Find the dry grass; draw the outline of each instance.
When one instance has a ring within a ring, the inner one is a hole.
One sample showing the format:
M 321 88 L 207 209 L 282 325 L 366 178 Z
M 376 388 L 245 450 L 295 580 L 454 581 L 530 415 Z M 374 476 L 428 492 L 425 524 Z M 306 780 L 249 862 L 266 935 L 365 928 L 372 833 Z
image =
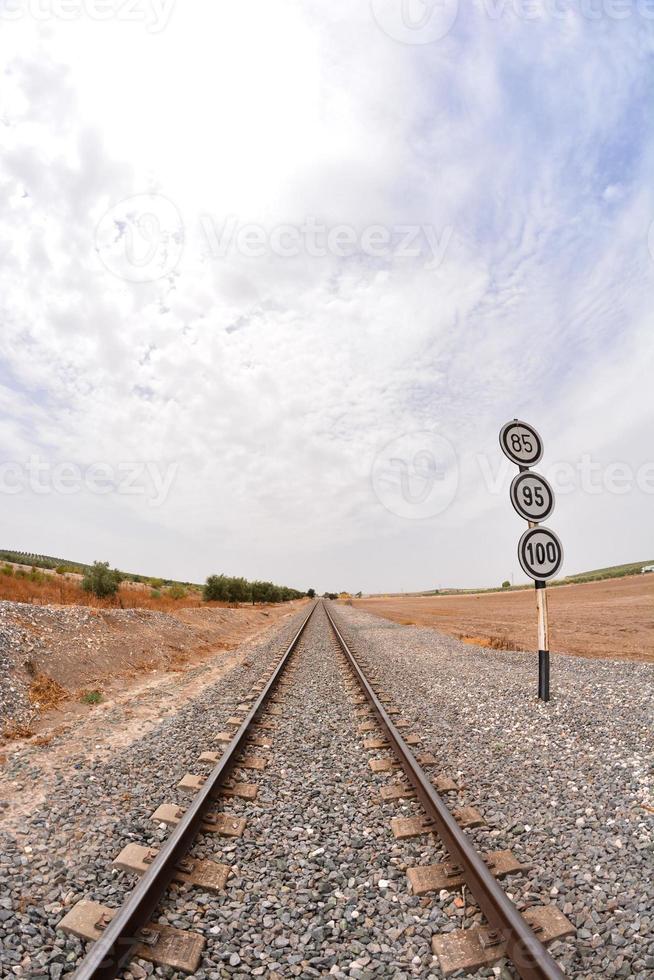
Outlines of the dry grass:
M 29 726 L 13 721 L 11 721 L 6 724 L 3 734 L 4 738 L 9 741 L 29 738 L 34 735 L 34 731 Z
M 459 637 L 463 642 L 495 650 L 515 651 L 520 649 L 520 645 L 514 640 L 507 636 L 474 636 L 460 635 Z
M 32 704 L 38 705 L 39 709 L 46 711 L 56 707 L 70 697 L 69 692 L 60 684 L 45 674 L 41 673 L 37 673 L 30 685 L 29 692 L 29 699 Z
M 190 592 L 185 599 L 171 599 L 164 590 L 160 598 L 152 598 L 150 586 L 145 587 L 123 584 L 115 598 L 108 599 L 100 599 L 82 589 L 80 579 L 56 575 L 40 575 L 34 578 L 0 574 L 0 600 L 39 604 L 81 605 L 100 609 L 131 608 L 141 608 L 166 612 L 187 608 L 196 608 L 208 606 L 228 607 L 230 603 L 204 603 L 199 592 Z
M 53 733 L 48 733 L 37 736 L 34 740 L 32 744 L 39 747 L 46 747 L 53 741 L 54 735 Z

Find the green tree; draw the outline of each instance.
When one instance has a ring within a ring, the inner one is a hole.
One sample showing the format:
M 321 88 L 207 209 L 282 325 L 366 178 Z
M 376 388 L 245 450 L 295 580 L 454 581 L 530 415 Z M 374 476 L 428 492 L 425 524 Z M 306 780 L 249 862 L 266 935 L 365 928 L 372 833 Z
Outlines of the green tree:
M 511 584 L 509 580 L 505 580 L 504 582 L 503 580 L 502 587 L 503 589 L 510 588 L 510 586 Z
M 224 575 L 212 575 L 207 578 L 203 593 L 203 597 L 205 601 L 228 601 L 229 597 L 228 588 L 228 578 Z
M 245 578 L 239 577 L 229 578 L 229 584 L 228 588 L 229 596 L 229 601 L 234 602 L 246 602 L 251 600 L 252 593 L 250 584 Z
M 242 577 L 224 576 L 226 575 L 211 575 L 207 580 L 203 592 L 204 601 L 253 602 L 280 602 L 299 598 L 305 594 L 297 590 L 265 581 L 250 582 Z
M 117 569 L 111 570 L 108 562 L 101 562 L 95 561 L 92 567 L 88 568 L 81 583 L 84 590 L 91 593 L 100 598 L 104 598 L 114 596 L 118 590 L 123 577 Z
M 309 588 L 307 591 L 306 595 L 311 599 L 315 598 L 316 593 L 314 588 Z
M 251 587 L 252 603 L 258 602 L 262 603 L 268 601 L 269 583 L 257 580 L 251 583 Z

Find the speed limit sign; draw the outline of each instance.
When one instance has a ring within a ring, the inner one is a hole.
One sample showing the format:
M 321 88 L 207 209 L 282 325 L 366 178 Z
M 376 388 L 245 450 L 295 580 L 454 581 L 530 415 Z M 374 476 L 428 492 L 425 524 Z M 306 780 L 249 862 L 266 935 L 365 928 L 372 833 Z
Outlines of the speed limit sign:
M 520 539 L 518 546 L 518 556 L 523 571 L 532 579 L 538 581 L 545 581 L 555 576 L 560 569 L 563 561 L 563 551 L 561 543 L 556 534 L 548 528 L 540 527 L 534 527 L 527 530 Z
M 510 499 L 517 513 L 526 520 L 537 523 L 547 520 L 554 508 L 554 493 L 548 481 L 542 476 L 532 471 L 525 471 L 515 475 L 510 488 Z
M 509 459 L 518 465 L 529 467 L 534 465 L 541 459 L 543 452 L 543 444 L 539 435 L 532 426 L 519 420 L 515 419 L 503 426 L 500 432 L 500 443 L 502 450 Z
M 518 558 L 523 571 L 534 580 L 538 621 L 538 698 L 547 702 L 550 698 L 550 667 L 549 634 L 547 607 L 547 580 L 553 578 L 560 570 L 563 560 L 563 550 L 560 540 L 554 532 L 539 523 L 548 518 L 554 508 L 554 494 L 548 480 L 529 468 L 540 461 L 543 454 L 543 443 L 537 431 L 530 424 L 515 418 L 501 427 L 499 439 L 502 450 L 509 459 L 520 467 L 520 471 L 511 482 L 510 497 L 513 507 L 519 515 L 529 522 L 529 528 L 520 538 L 518 546 Z

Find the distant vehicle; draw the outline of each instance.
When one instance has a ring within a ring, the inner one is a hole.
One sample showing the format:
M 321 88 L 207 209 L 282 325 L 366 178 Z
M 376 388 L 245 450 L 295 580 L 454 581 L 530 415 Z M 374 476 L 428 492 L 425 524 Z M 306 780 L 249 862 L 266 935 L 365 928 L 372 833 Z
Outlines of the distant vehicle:
M 643 566 L 641 569 L 641 574 L 650 573 L 654 573 L 654 565 L 649 565 L 647 566 Z

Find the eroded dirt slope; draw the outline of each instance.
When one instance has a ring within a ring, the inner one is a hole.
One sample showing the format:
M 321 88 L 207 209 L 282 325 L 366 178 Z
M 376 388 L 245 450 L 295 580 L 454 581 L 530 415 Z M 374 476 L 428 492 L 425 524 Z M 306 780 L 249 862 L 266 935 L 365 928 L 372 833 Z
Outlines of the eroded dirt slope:
M 300 602 L 274 606 L 211 607 L 182 609 L 171 614 L 142 609 L 104 610 L 73 606 L 41 606 L 0 601 L 0 733 L 17 724 L 30 728 L 37 726 L 45 708 L 57 706 L 60 714 L 67 696 L 77 706 L 83 691 L 99 691 L 104 702 L 154 672 L 179 672 L 221 651 L 229 651 L 297 612 Z

